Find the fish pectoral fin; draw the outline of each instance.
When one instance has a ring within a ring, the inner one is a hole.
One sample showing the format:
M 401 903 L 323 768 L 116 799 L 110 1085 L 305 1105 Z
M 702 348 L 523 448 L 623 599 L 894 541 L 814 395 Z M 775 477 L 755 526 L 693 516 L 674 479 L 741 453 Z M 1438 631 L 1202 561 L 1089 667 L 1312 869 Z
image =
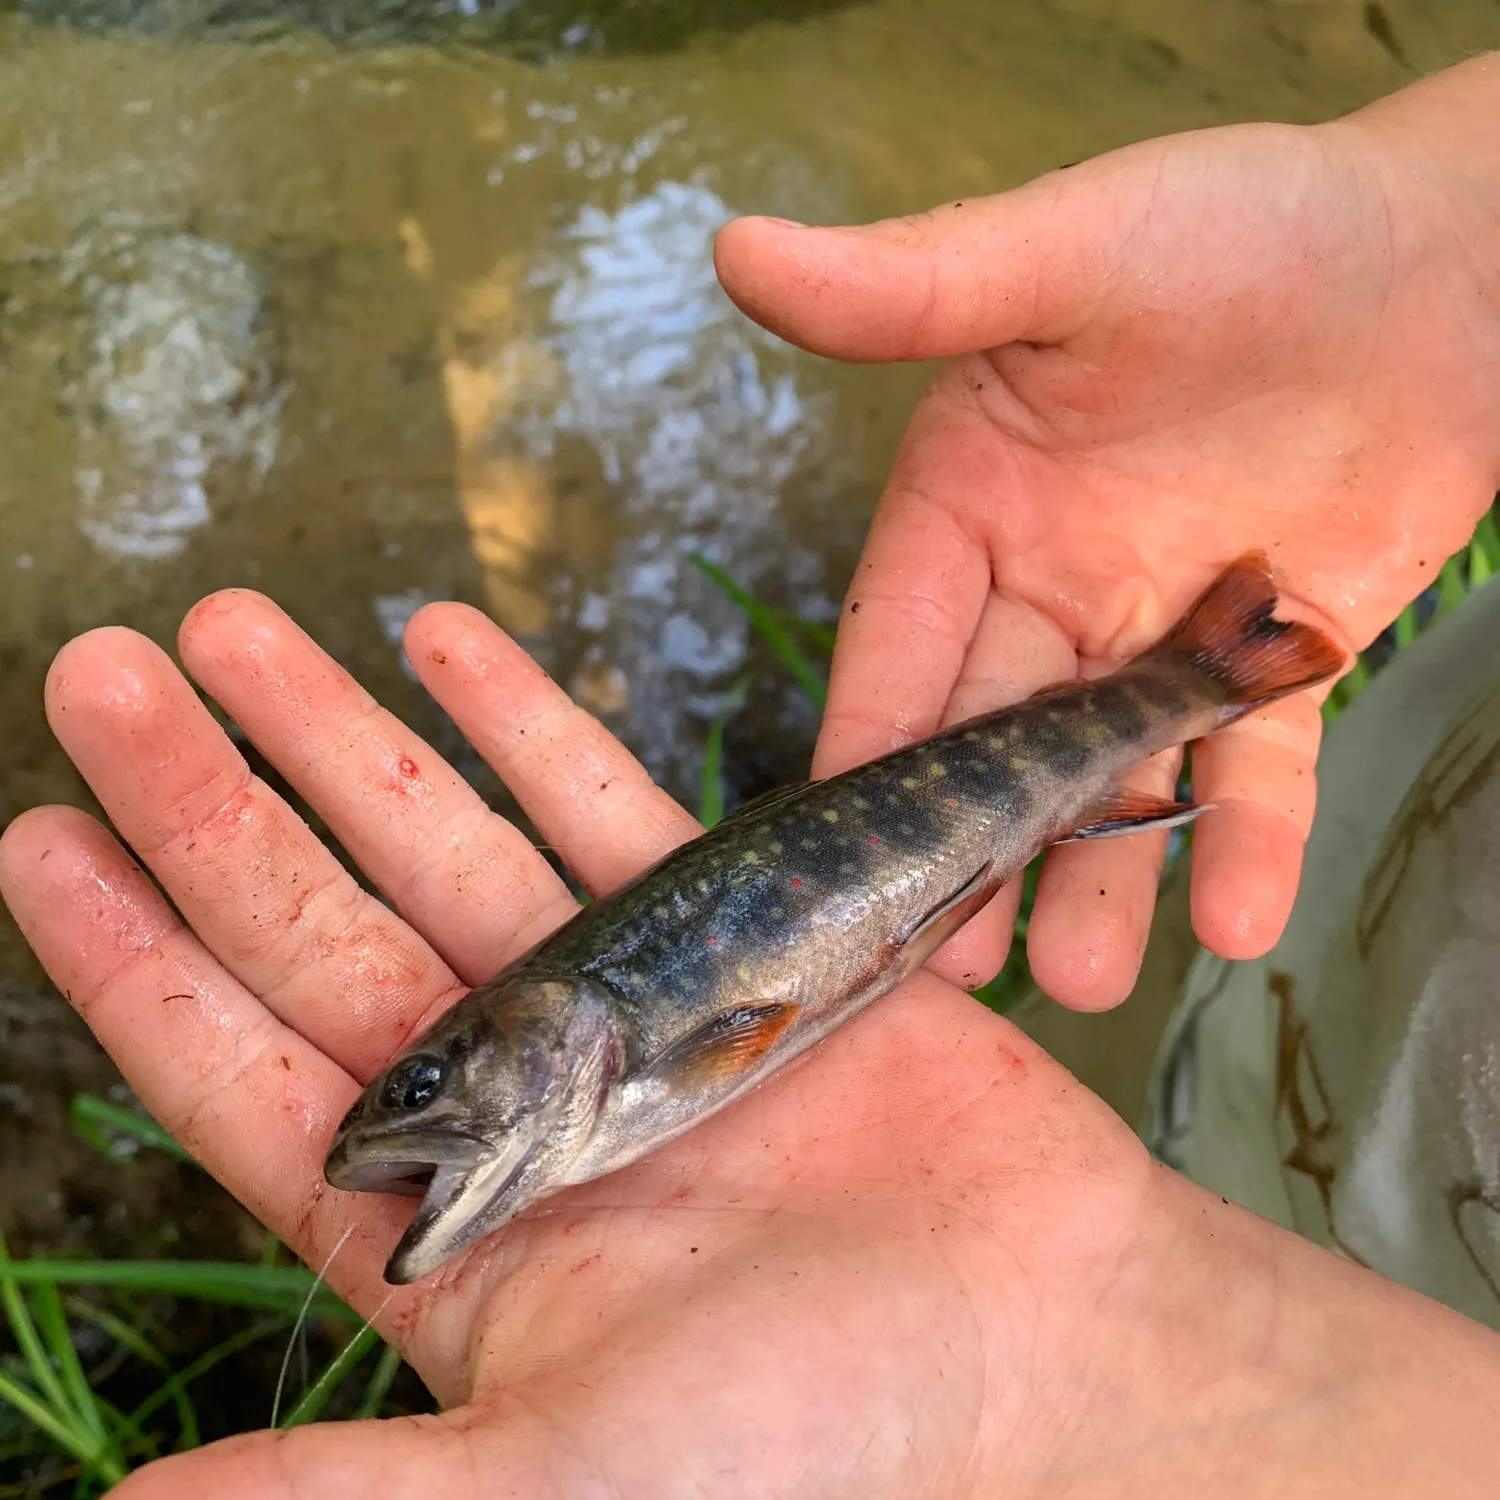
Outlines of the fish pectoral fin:
M 675 1093 L 729 1081 L 749 1071 L 766 1054 L 802 1009 L 792 1002 L 740 1007 L 717 1017 L 664 1052 L 639 1075 L 641 1082 L 659 1082 Z
M 993 861 L 989 861 L 960 888 L 925 914 L 901 944 L 901 968 L 908 974 L 914 972 L 951 936 L 977 913 L 995 894 L 1001 883 L 993 874 Z
M 1061 843 L 1128 835 L 1167 829 L 1189 823 L 1209 808 L 1207 804 L 1183 803 L 1128 789 L 1117 789 L 1091 810 L 1090 821 L 1056 842 Z

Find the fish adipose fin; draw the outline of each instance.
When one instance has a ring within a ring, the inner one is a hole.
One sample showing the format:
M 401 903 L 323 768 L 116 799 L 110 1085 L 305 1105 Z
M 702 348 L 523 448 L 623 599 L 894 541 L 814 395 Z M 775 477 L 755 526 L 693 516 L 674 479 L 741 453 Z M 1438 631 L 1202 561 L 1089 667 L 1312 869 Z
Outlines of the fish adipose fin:
M 758 1006 L 742 1006 L 721 1015 L 667 1049 L 641 1073 L 641 1080 L 661 1083 L 675 1094 L 730 1081 L 749 1071 L 763 1057 L 799 1013 L 802 1007 L 791 1003 L 780 1003 Z
M 1173 828 L 1190 822 L 1208 809 L 1209 804 L 1182 803 L 1127 789 L 1120 789 L 1112 793 L 1090 812 L 1090 821 L 1056 842 L 1060 843 L 1112 837 Z
M 1193 669 L 1214 681 L 1228 704 L 1225 723 L 1266 703 L 1314 685 L 1340 673 L 1348 654 L 1324 633 L 1304 623 L 1279 620 L 1274 617 L 1277 595 L 1266 553 L 1254 550 L 1237 559 L 1200 597 L 1193 607 L 1148 654 L 1153 657 L 1187 658 Z

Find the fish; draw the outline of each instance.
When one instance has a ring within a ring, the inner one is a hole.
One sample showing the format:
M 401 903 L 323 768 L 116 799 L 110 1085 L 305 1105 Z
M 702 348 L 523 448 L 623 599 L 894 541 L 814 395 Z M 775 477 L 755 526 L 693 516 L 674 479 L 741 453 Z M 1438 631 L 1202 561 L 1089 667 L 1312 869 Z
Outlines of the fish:
M 462 996 L 366 1086 L 336 1130 L 325 1161 L 325 1180 L 337 1190 L 417 1195 L 422 1199 L 383 1271 L 390 1285 L 423 1278 L 551 1194 L 619 1170 L 699 1124 L 783 1068 L 916 971 L 1039 853 L 1052 845 L 1183 826 L 1206 809 L 1129 790 L 1121 778 L 1154 754 L 1201 738 L 1263 705 L 1337 675 L 1346 652 L 1312 625 L 1276 618 L 1278 597 L 1265 553 L 1249 552 L 1227 567 L 1159 642 L 1107 677 L 1057 685 L 828 778 L 779 788 L 743 806 L 612 893 L 593 902 L 493 978 Z

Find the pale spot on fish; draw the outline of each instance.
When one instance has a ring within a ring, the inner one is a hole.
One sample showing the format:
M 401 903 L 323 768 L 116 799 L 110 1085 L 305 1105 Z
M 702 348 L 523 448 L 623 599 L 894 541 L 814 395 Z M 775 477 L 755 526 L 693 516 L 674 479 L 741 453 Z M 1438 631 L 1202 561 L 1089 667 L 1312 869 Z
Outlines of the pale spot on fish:
M 660 920 L 667 920 L 670 916 L 669 908 L 663 905 L 657 905 L 653 910 L 653 915 Z
M 988 747 L 993 750 L 1001 750 L 1005 748 L 1006 741 L 1003 736 L 996 735 L 989 738 L 988 742 Z
M 902 799 L 897 794 L 887 794 L 886 800 L 887 804 L 893 806 L 900 805 Z
M 746 850 L 741 856 L 743 863 L 752 864 L 758 863 L 759 857 L 758 853 L 754 850 Z
M 785 915 L 785 907 L 778 905 L 770 908 L 770 914 L 773 919 L 782 919 Z
M 830 808 L 823 810 L 822 815 L 823 819 L 830 823 L 834 823 L 838 821 L 839 814 L 836 809 Z
M 920 784 L 919 779 L 914 777 L 903 777 L 901 785 L 908 790 L 914 790 L 918 788 Z
M 769 844 L 769 852 L 774 858 L 783 855 L 783 845 L 779 842 L 774 841 Z
M 806 838 L 801 841 L 801 845 L 804 849 L 815 850 L 819 847 L 817 840 L 810 838 Z
M 1011 769 L 1017 771 L 1024 771 L 1030 769 L 1032 762 L 1024 757 L 1016 756 L 1010 758 L 1008 763 Z
M 857 795 L 851 799 L 856 810 L 863 811 L 869 810 L 870 804 L 866 798 Z
M 628 976 L 629 983 L 633 986 L 638 987 L 644 986 L 645 982 L 645 977 L 642 973 L 632 971 Z
M 740 982 L 748 984 L 752 978 L 752 970 L 748 964 L 741 964 L 737 966 L 736 973 Z
M 965 742 L 974 743 L 980 739 L 980 733 L 976 730 L 965 731 L 962 737 Z
M 854 862 L 844 861 L 839 864 L 838 869 L 840 874 L 847 875 L 853 874 L 856 869 Z
M 708 894 L 710 889 L 709 881 L 700 878 L 695 884 L 698 891 L 703 894 Z
M 913 826 L 909 823 L 904 822 L 898 825 L 898 832 L 905 837 L 912 837 L 915 831 Z
M 946 768 L 941 762 L 933 761 L 928 765 L 928 773 L 930 777 L 939 778 L 946 775 Z

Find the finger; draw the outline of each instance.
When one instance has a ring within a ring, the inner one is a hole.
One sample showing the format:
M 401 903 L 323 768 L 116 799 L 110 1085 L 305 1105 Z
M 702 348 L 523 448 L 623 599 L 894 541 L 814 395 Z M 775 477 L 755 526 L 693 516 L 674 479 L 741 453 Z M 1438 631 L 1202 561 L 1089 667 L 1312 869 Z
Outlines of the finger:
M 918 409 L 877 512 L 845 600 L 832 663 L 827 703 L 811 770 L 816 778 L 831 775 L 929 734 L 936 729 L 960 673 L 989 591 L 990 571 L 985 548 L 965 529 L 964 516 L 993 483 L 993 433 L 985 446 L 977 443 L 975 423 L 963 421 L 951 402 L 928 395 Z M 918 457 L 936 448 L 944 453 L 945 487 L 941 498 L 927 493 L 916 481 Z
M 719 232 L 714 253 L 716 271 L 728 295 L 748 316 L 794 344 L 826 356 L 855 362 L 939 358 L 1023 339 L 1050 343 L 1073 332 L 1093 309 L 1108 280 L 1123 237 L 1118 160 L 1107 168 L 1088 162 L 1064 174 L 1054 172 L 1012 191 L 942 206 L 927 213 L 854 227 L 816 228 L 756 217 L 734 219 Z
M 1167 833 L 1145 833 L 1052 848 L 1044 860 L 1027 935 L 1027 954 L 1033 978 L 1043 993 L 1071 1009 L 1096 1012 L 1118 1005 L 1128 997 L 1137 979 L 1149 932 L 1168 840 Z M 1182 757 L 1177 749 L 1153 758 L 1122 780 L 1131 788 L 1162 798 L 1172 798 Z
M 325 1423 L 243 1434 L 162 1459 L 135 1472 L 110 1494 L 117 1500 L 330 1500 L 406 1500 L 439 1492 L 448 1500 L 483 1500 L 495 1496 L 538 1496 L 560 1493 L 541 1425 L 517 1403 L 508 1405 L 501 1420 L 472 1409 L 380 1421 Z
M 945 726 L 1022 700 L 1045 685 L 1073 678 L 1078 671 L 1076 654 L 1059 631 L 1026 604 L 990 593 L 942 719 Z M 995 978 L 1010 949 L 1021 898 L 1019 875 L 933 955 L 927 967 L 951 982 L 970 990 Z
M 129 630 L 106 628 L 73 640 L 58 654 L 47 681 L 48 721 L 123 838 L 152 872 L 210 952 L 275 1014 L 362 1081 L 369 1078 L 403 1044 L 415 1022 L 436 1000 L 457 990 L 456 978 L 422 939 L 357 884 L 291 809 L 256 777 L 165 654 L 151 642 Z M 278 713 L 303 713 L 305 704 L 276 704 Z
M 1250 959 L 1268 952 L 1280 938 L 1292 909 L 1316 801 L 1316 761 L 1322 723 L 1315 695 L 1304 693 L 1269 706 L 1201 742 L 1193 751 L 1194 799 L 1214 805 L 1194 828 L 1190 895 L 1195 933 L 1207 948 L 1227 959 Z
M 513 793 L 529 817 L 593 895 L 614 890 L 671 849 L 702 831 L 700 825 L 653 782 L 644 768 L 598 721 L 574 703 L 520 647 L 477 610 L 460 604 L 435 604 L 418 611 L 407 625 L 405 651 L 419 679 Z
M 230 1192 L 309 1261 L 319 1265 L 356 1216 L 360 1227 L 338 1259 L 332 1278 L 336 1289 L 353 1296 L 377 1283 L 382 1255 L 400 1229 L 388 1200 L 324 1193 L 320 1163 L 333 1129 L 357 1092 L 356 1081 L 294 1030 L 277 1019 L 182 926 L 145 874 L 99 824 L 73 808 L 42 808 L 21 815 L 0 835 L 0 893 L 52 980 L 78 1011 L 152 1114 Z
M 399 911 L 468 985 L 482 982 L 577 910 L 568 889 L 521 831 L 489 809 L 480 796 L 421 737 L 384 709 L 274 603 L 248 590 L 228 590 L 205 599 L 186 616 L 178 641 L 188 670 L 327 823 L 336 838 Z M 443 982 L 429 974 L 421 1002 L 424 1009 Z

